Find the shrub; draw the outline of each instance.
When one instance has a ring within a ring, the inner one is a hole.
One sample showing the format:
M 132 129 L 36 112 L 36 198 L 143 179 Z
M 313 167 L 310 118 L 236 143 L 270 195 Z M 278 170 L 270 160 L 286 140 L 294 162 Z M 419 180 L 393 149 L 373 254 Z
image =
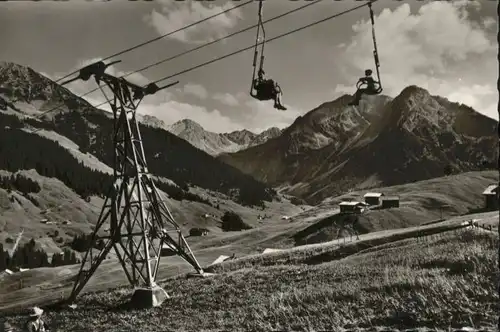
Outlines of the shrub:
M 245 223 L 239 215 L 232 211 L 227 211 L 223 216 L 221 219 L 222 221 L 222 225 L 221 227 L 223 231 L 238 231 L 245 230 L 253 228 L 251 227 Z

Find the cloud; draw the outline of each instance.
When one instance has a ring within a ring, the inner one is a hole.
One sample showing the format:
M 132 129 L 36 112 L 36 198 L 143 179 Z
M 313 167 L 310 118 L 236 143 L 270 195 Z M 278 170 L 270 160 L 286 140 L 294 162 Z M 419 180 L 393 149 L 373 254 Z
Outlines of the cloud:
M 437 94 L 455 101 L 465 103 L 486 114 L 486 109 L 491 103 L 490 99 L 495 97 L 494 86 L 496 78 L 493 66 L 498 66 L 495 56 L 496 48 L 494 41 L 480 25 L 472 22 L 468 18 L 467 9 L 479 9 L 469 1 L 457 1 L 452 2 L 436 1 L 421 6 L 418 13 L 411 15 L 409 4 L 403 4 L 393 11 L 385 9 L 375 18 L 376 36 L 381 67 L 380 72 L 385 94 L 392 96 L 399 94 L 406 86 L 413 84 L 427 89 L 433 94 Z M 336 93 L 353 93 L 357 79 L 362 75 L 365 69 L 374 67 L 373 46 L 370 21 L 366 20 L 353 25 L 354 36 L 351 42 L 344 50 L 342 61 L 345 65 L 343 71 L 347 76 L 344 84 L 338 84 Z M 497 114 L 491 114 L 486 115 L 498 118 Z
M 155 29 L 161 36 L 172 32 L 194 23 L 203 19 L 234 7 L 230 0 L 221 6 L 211 4 L 205 5 L 198 1 L 181 2 L 169 1 L 161 1 L 162 7 L 160 12 L 154 10 L 149 14 L 145 16 L 144 21 Z M 210 41 L 223 36 L 228 29 L 233 28 L 242 17 L 241 10 L 238 8 L 209 20 L 172 34 L 168 38 L 187 43 L 202 43 Z
M 471 86 L 461 86 L 456 90 L 446 95 L 449 100 L 456 101 L 473 107 L 482 111 L 482 113 L 492 117 L 498 118 L 497 101 L 497 90 L 493 88 L 493 85 L 481 85 L 475 84 Z
M 203 86 L 198 84 L 189 83 L 180 88 L 165 90 L 151 96 L 145 97 L 138 109 L 138 113 L 144 115 L 152 115 L 163 121 L 168 125 L 186 118 L 196 121 L 207 130 L 214 132 L 229 132 L 245 128 L 256 132 L 260 132 L 272 126 L 283 128 L 291 124 L 299 115 L 303 114 L 302 110 L 295 109 L 286 104 L 286 97 L 284 101 L 288 111 L 279 111 L 273 108 L 273 101 L 257 101 L 245 93 L 230 94 L 226 93 L 215 93 L 210 99 L 208 92 Z M 81 95 L 97 87 L 94 79 L 87 81 L 75 81 L 67 86 L 74 94 Z M 99 105 L 100 109 L 111 112 L 110 104 L 104 103 L 105 99 L 101 91 L 98 90 L 82 98 L 95 106 Z M 149 83 L 148 79 L 138 72 L 126 78 L 137 85 L 145 85 Z M 106 72 L 115 76 L 121 76 L 125 74 L 114 66 L 108 68 Z M 79 63 L 74 69 L 78 69 L 101 59 L 88 59 Z M 213 100 L 221 103 L 220 107 L 208 107 Z M 112 97 L 111 91 L 106 90 L 107 97 Z M 189 100 L 189 96 L 194 96 L 198 99 Z M 203 106 L 194 103 L 203 102 Z
M 153 115 L 162 120 L 168 125 L 183 119 L 191 119 L 203 126 L 206 130 L 219 133 L 220 132 L 228 132 L 233 130 L 242 129 L 242 127 L 227 116 L 222 115 L 219 110 L 212 110 L 210 111 L 206 108 L 201 106 L 178 102 L 179 101 L 171 100 L 170 101 L 157 105 L 146 104 L 141 107 L 140 113 L 143 114 Z
M 190 94 L 197 97 L 201 99 L 205 99 L 208 97 L 208 93 L 206 89 L 201 85 L 197 84 L 189 83 L 184 85 L 183 92 L 187 94 Z
M 180 102 L 173 99 L 173 94 L 171 94 L 163 101 L 158 103 L 158 100 L 151 100 L 151 96 L 146 97 L 140 105 L 137 111 L 138 114 L 155 116 L 157 118 L 164 121 L 168 125 L 183 119 L 192 119 L 201 125 L 207 130 L 214 132 L 229 132 L 235 130 L 243 129 L 243 127 L 228 117 L 223 115 L 218 109 L 210 110 L 202 106 Z M 84 98 L 93 105 L 101 104 L 105 101 L 103 95 L 96 97 L 90 97 Z M 106 111 L 111 112 L 110 106 L 106 103 L 98 108 Z
M 482 6 L 481 1 L 475 0 L 454 0 L 453 6 L 454 5 L 457 9 L 461 10 L 461 13 L 465 15 L 467 10 L 470 9 L 477 11 L 479 11 L 480 10 Z
M 233 107 L 235 107 L 239 105 L 239 103 L 238 99 L 231 94 L 227 93 L 222 93 L 224 94 L 218 93 L 213 96 L 213 99 L 218 101 L 225 105 Z
M 168 124 L 170 124 L 186 118 L 192 119 L 200 124 L 206 129 L 215 132 L 228 132 L 234 130 L 244 129 L 243 127 L 216 109 L 210 110 L 205 107 L 179 101 L 175 100 L 176 92 L 168 89 L 145 97 L 137 110 L 138 114 L 154 116 Z M 78 96 L 80 96 L 97 87 L 96 81 L 92 78 L 87 81 L 77 80 L 65 86 Z M 92 105 L 109 112 L 112 111 L 103 94 L 100 90 L 94 92 L 83 97 L 86 100 Z M 203 86 L 196 84 L 187 84 L 176 91 L 195 96 L 201 99 L 207 99 L 208 93 Z M 127 81 L 143 86 L 151 82 L 149 79 L 139 73 L 135 73 L 126 77 Z M 84 60 L 79 62 L 72 71 L 78 69 L 101 60 L 98 58 Z M 119 77 L 127 74 L 113 66 L 107 68 L 106 73 Z M 111 91 L 105 87 L 105 91 L 108 98 L 112 97 Z M 43 74 L 50 78 L 52 75 Z M 77 73 L 72 77 L 77 77 Z
M 240 92 L 236 94 L 224 93 L 215 93 L 212 98 L 227 107 L 221 109 L 222 115 L 226 116 L 231 119 L 234 123 L 240 126 L 231 130 L 246 129 L 257 133 L 272 127 L 284 128 L 288 126 L 299 116 L 305 113 L 304 110 L 298 109 L 287 104 L 285 98 L 284 101 L 287 111 L 281 111 L 274 109 L 272 100 L 264 101 L 259 101 L 251 97 L 246 93 Z
M 289 126 L 296 118 L 304 113 L 304 111 L 297 109 L 286 104 L 286 99 L 285 101 L 286 111 L 280 111 L 273 108 L 273 101 L 259 101 L 252 98 L 247 98 L 243 103 L 249 111 L 242 112 L 242 119 L 238 122 L 245 123 L 246 128 L 255 132 L 260 132 L 271 127 L 285 128 Z
M 483 18 L 481 23 L 485 29 L 494 29 L 496 24 L 497 24 L 497 20 L 494 18 L 490 16 L 487 16 Z

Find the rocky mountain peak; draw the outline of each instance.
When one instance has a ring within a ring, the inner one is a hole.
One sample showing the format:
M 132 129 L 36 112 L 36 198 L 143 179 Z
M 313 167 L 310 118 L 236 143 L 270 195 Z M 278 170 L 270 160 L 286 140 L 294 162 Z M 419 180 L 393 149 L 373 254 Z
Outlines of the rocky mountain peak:
M 190 133 L 191 135 L 194 134 L 198 134 L 202 135 L 205 131 L 203 127 L 201 125 L 194 121 L 190 119 L 185 119 L 178 121 L 173 124 L 169 126 L 168 130 L 173 133 L 177 135 L 181 133 L 181 132 L 185 134 Z
M 278 137 L 254 148 L 220 157 L 226 162 L 266 183 L 287 188 L 288 193 L 316 202 L 326 197 L 361 186 L 365 188 L 381 184 L 392 185 L 421 180 L 443 175 L 443 166 L 450 165 L 461 172 L 479 170 L 482 160 L 492 161 L 497 159 L 498 140 L 496 132 L 497 121 L 483 116 L 467 106 L 451 102 L 444 98 L 432 95 L 425 89 L 415 86 L 408 86 L 394 99 L 383 95 L 365 96 L 357 107 L 347 106 L 352 97 L 345 95 L 333 101 L 322 104 L 298 119 Z
M 165 128 L 165 124 L 164 121 L 161 120 L 154 116 L 150 115 L 138 115 L 138 120 L 142 123 L 149 126 L 157 128 Z
M 456 115 L 453 108 L 443 106 L 439 101 L 439 99 L 433 96 L 425 89 L 413 85 L 405 88 L 394 100 L 392 104 L 393 119 L 396 121 L 396 126 L 404 129 L 410 132 L 415 132 L 418 128 L 427 127 L 431 127 L 441 130 L 450 131 Z
M 17 79 L 24 78 L 29 78 L 30 74 L 36 73 L 29 67 L 23 66 L 15 63 L 4 61 L 0 61 L 0 72 L 4 75 L 8 75 L 12 77 Z
M 269 140 L 277 137 L 281 135 L 282 131 L 282 130 L 277 127 L 270 127 L 254 137 L 250 142 L 248 145 L 248 147 L 259 145 L 264 143 Z
M 12 103 L 23 102 L 32 106 L 19 108 L 23 114 L 34 114 L 58 107 L 57 113 L 65 112 L 68 110 L 76 110 L 83 112 L 93 110 L 93 108 L 88 102 L 81 98 L 77 97 L 67 89 L 59 85 L 50 79 L 28 67 L 9 62 L 0 62 L 0 99 L 7 103 Z M 53 113 L 46 116 L 51 117 Z
M 271 127 L 265 130 L 261 133 L 258 135 L 278 135 L 280 134 L 282 130 L 277 127 Z
M 54 83 L 49 79 L 28 67 L 9 62 L 0 62 L 0 85 L 5 95 L 16 100 L 19 100 L 29 102 L 33 100 L 47 100 L 56 88 Z
M 246 129 L 235 131 L 229 133 L 223 134 L 232 141 L 238 144 L 243 145 L 249 145 L 254 139 L 258 135 Z
M 293 154 L 298 154 L 313 150 L 317 150 L 329 145 L 333 144 L 336 148 L 341 149 L 344 142 L 356 137 L 362 133 L 369 125 L 373 119 L 380 116 L 379 110 L 386 105 L 391 98 L 382 95 L 374 96 L 365 96 L 359 106 L 354 107 L 347 104 L 352 101 L 352 96 L 348 95 L 343 95 L 335 100 L 324 103 L 299 118 L 288 128 L 284 130 L 283 135 L 287 137 L 288 145 L 288 153 Z

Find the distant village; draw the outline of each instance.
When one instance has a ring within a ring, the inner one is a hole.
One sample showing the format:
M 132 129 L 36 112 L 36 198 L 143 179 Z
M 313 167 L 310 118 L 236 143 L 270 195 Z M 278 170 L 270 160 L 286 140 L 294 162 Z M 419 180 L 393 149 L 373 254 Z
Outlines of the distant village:
M 372 210 L 396 208 L 400 207 L 400 196 L 387 196 L 383 193 L 379 192 L 368 192 L 363 196 L 364 202 L 353 200 L 345 200 L 339 203 L 340 213 L 349 214 L 363 213 L 368 210 Z M 499 202 L 498 198 L 499 194 L 498 188 L 498 184 L 492 184 L 485 188 L 482 194 L 484 198 L 483 208 L 481 208 L 482 212 L 499 210 Z

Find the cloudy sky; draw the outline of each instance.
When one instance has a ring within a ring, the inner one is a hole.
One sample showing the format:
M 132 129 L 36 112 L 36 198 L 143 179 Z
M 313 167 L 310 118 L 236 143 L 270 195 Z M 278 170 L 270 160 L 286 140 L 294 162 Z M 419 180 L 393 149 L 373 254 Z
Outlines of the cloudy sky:
M 251 81 L 253 51 L 247 51 L 175 77 L 180 83 L 167 91 L 145 98 L 138 112 L 156 116 L 169 124 L 184 118 L 191 118 L 213 132 L 226 132 L 244 128 L 258 132 L 272 126 L 286 127 L 298 116 L 326 101 L 333 100 L 345 93 L 353 93 L 355 83 L 366 68 L 373 68 L 372 42 L 368 7 L 363 8 L 266 44 L 264 69 L 268 75 L 280 83 L 288 111 L 276 111 L 271 102 L 257 102 L 247 95 Z M 387 95 L 395 97 L 407 86 L 413 84 L 426 88 L 431 92 L 471 106 L 487 116 L 498 119 L 496 82 L 498 75 L 496 1 L 485 0 L 467 1 L 408 1 L 380 0 L 374 4 L 377 39 L 381 65 L 381 78 Z M 0 2 L 0 61 L 10 61 L 29 66 L 51 78 L 57 79 L 84 65 L 185 26 L 246 1 L 189 1 L 158 0 L 151 2 L 131 2 L 127 1 L 91 2 L 78 1 L 62 2 Z M 107 72 L 122 75 L 257 23 L 258 4 L 255 2 L 116 57 L 122 61 Z M 253 44 L 257 30 L 254 29 L 128 77 L 133 82 L 144 84 L 182 71 Z M 355 0 L 338 1 L 323 1 L 265 25 L 268 39 L 307 24 L 361 4 Z M 307 1 L 273 0 L 265 3 L 264 20 L 304 5 Z M 95 87 L 95 81 L 72 83 L 66 87 L 80 95 Z M 98 91 L 85 98 L 96 106 L 104 100 L 102 94 Z

